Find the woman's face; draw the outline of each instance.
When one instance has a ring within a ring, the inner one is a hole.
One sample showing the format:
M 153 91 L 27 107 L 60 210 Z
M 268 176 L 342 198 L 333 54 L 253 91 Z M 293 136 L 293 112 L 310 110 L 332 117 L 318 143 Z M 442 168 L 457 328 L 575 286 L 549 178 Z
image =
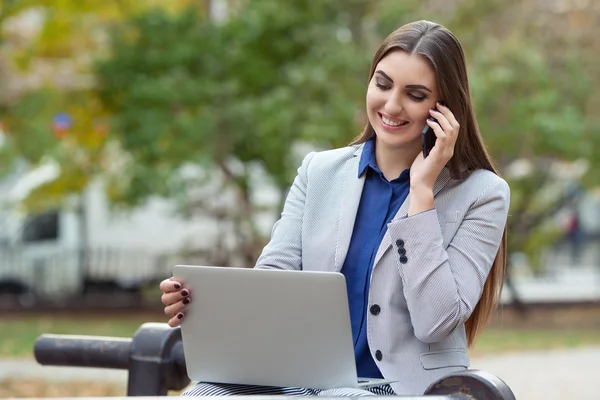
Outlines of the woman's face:
M 439 99 L 436 75 L 426 60 L 422 56 L 412 55 L 400 50 L 389 52 L 377 65 L 374 74 L 369 84 L 366 100 L 367 114 L 370 122 L 376 133 L 378 146 L 383 146 L 391 150 L 404 149 L 415 153 L 415 158 L 421 148 L 421 132 L 426 124 L 426 119 L 430 117 L 429 109 L 435 108 L 435 104 Z

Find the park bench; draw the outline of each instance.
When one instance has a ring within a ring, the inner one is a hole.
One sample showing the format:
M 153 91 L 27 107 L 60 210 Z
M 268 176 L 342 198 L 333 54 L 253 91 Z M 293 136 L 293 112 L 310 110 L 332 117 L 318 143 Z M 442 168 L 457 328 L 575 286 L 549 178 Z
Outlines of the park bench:
M 42 365 L 107 368 L 128 370 L 127 396 L 166 396 L 169 391 L 181 391 L 190 383 L 186 368 L 180 328 L 171 328 L 162 323 L 144 323 L 131 338 L 124 338 L 44 334 L 37 338 L 34 348 L 35 359 Z M 460 400 L 514 400 L 515 396 L 507 385 L 500 379 L 492 374 L 478 370 L 467 370 L 444 377 L 430 385 L 423 396 L 396 396 L 403 399 Z

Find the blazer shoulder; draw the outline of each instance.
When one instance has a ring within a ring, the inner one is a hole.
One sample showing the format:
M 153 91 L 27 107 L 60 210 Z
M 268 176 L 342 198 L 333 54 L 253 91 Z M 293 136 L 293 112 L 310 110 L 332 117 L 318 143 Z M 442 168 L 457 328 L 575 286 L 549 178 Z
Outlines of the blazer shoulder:
M 461 187 L 474 193 L 478 193 L 478 200 L 483 198 L 493 196 L 491 197 L 500 196 L 509 199 L 510 195 L 510 188 L 507 182 L 501 177 L 492 171 L 485 169 L 480 169 L 472 172 L 460 185 Z
M 309 167 L 309 172 L 313 171 L 320 172 L 318 171 L 330 170 L 345 164 L 348 160 L 358 156 L 362 150 L 362 145 L 353 145 L 345 147 L 321 151 L 313 152 Z

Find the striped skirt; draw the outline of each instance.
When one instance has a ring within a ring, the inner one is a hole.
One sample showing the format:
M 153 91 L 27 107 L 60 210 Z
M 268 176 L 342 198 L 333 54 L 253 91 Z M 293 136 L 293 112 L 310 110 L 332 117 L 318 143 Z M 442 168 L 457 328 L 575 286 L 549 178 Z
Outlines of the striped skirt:
M 290 387 L 259 386 L 253 385 L 226 384 L 201 382 L 188 388 L 181 396 L 233 396 L 256 395 L 298 396 L 344 397 L 367 396 L 396 396 L 390 385 L 386 385 L 377 387 L 371 387 L 366 389 L 350 388 L 322 389 L 314 389 Z

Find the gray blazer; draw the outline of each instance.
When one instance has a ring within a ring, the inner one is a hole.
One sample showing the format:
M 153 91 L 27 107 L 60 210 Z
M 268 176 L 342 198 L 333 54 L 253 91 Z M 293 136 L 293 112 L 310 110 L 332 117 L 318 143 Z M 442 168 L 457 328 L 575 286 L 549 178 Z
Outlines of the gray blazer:
M 465 322 L 474 310 L 499 247 L 507 218 L 510 193 L 506 182 L 490 171 L 478 170 L 462 181 L 452 180 L 448 170 L 444 169 L 434 185 L 435 209 L 407 217 L 409 197 L 392 220 L 377 252 L 371 276 L 368 305 L 380 305 L 380 312 L 376 315 L 369 313 L 367 319 L 367 338 L 373 357 L 385 379 L 399 380 L 392 387 L 398 395 L 421 395 L 429 384 L 445 374 L 466 369 L 469 365 L 466 345 Z M 364 183 L 364 177 L 357 178 L 359 160 L 363 145 L 307 154 L 287 197 L 281 217 L 274 226 L 271 239 L 257 261 L 256 268 L 271 268 L 293 270 L 340 271 L 347 253 Z

